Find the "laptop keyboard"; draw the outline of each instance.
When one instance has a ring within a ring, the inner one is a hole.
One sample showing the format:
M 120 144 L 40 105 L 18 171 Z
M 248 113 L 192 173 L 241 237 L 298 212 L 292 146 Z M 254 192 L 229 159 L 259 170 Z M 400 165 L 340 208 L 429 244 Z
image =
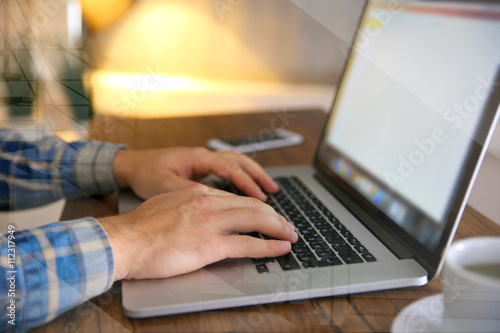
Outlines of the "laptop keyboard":
M 273 258 L 258 258 L 252 259 L 259 273 L 265 273 L 269 272 L 266 265 L 276 260 L 283 270 L 308 269 L 321 267 L 377 261 L 375 257 L 360 242 L 308 188 L 296 176 L 274 178 L 280 187 L 280 192 L 268 196 L 268 204 L 295 225 L 299 238 L 297 242 L 292 245 L 292 251 L 284 256 Z M 249 235 L 266 239 L 268 237 L 255 232 Z

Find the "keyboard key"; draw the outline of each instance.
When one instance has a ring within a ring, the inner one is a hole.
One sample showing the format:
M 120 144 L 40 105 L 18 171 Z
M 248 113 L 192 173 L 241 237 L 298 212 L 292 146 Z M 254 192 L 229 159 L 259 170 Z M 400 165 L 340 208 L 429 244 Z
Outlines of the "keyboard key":
M 347 250 L 339 251 L 338 253 L 341 258 L 348 264 L 359 263 L 363 262 L 363 260 L 356 252 L 351 249 L 352 250 Z
M 262 265 L 263 263 L 260 258 L 252 258 L 253 263 L 256 265 Z
M 359 245 L 360 243 L 358 239 L 352 236 L 351 237 L 347 237 L 349 238 L 347 239 L 350 244 L 354 246 L 355 245 Z
M 339 242 L 343 242 L 344 241 L 342 237 L 340 235 L 336 234 L 331 234 L 333 235 L 328 235 L 325 237 L 327 242 L 329 242 L 331 244 Z
M 321 258 L 326 258 L 335 256 L 335 254 L 332 250 L 328 249 L 324 249 L 316 251 L 316 255 Z
M 349 238 L 354 236 L 346 229 L 344 229 L 341 233 L 345 238 Z
M 375 257 L 370 253 L 363 253 L 362 256 L 367 262 L 372 262 L 377 261 Z
M 365 253 L 369 252 L 368 251 L 364 246 L 357 244 L 359 245 L 354 245 L 354 247 L 356 250 L 357 251 L 362 254 Z
M 304 234 L 304 239 L 309 242 L 313 242 L 322 241 L 323 239 L 317 234 L 306 234 L 305 236 Z
M 350 245 L 343 241 L 338 241 L 340 242 L 333 242 L 332 245 L 333 248 L 338 251 L 347 250 L 351 250 L 351 249 Z
M 303 253 L 298 253 L 297 256 L 298 259 L 303 262 L 303 261 L 307 261 L 314 260 L 317 258 L 310 252 L 301 252 Z
M 316 228 L 319 229 L 331 227 L 327 221 L 323 219 L 323 220 L 314 221 L 313 223 Z
M 317 261 L 318 268 L 319 267 L 323 267 L 330 266 L 341 265 L 343 264 L 341 260 L 337 257 L 332 257 L 328 258 L 322 258 L 322 259 Z
M 265 257 L 263 258 L 252 258 L 252 261 L 257 265 L 262 265 L 270 263 L 273 263 L 275 261 L 274 258 Z
M 312 228 L 311 224 L 305 220 L 303 220 L 301 221 L 293 224 L 297 227 L 295 228 L 306 228 L 310 227 Z
M 341 239 L 340 236 L 336 235 L 334 231 L 328 231 L 323 229 L 319 231 L 325 238 L 325 240 L 329 243 L 331 243 L 335 241 Z
M 280 265 L 283 270 L 287 271 L 289 270 L 300 269 L 300 266 L 292 255 L 290 253 L 283 256 L 277 257 L 276 258 L 276 259 Z
M 325 207 L 323 211 L 323 213 L 327 218 L 328 219 L 331 221 L 335 220 L 335 218 L 333 214 L 334 213 L 332 213 Z
M 315 251 L 322 250 L 326 250 L 330 249 L 330 247 L 326 242 L 322 241 L 319 241 L 315 242 L 311 242 L 310 245 Z
M 256 268 L 259 274 L 268 273 L 269 273 L 269 271 L 268 267 L 264 264 L 262 265 L 256 265 Z
M 318 267 L 317 261 L 315 260 L 310 260 L 308 261 L 303 261 L 302 264 L 304 268 L 306 268 L 311 269 L 309 268 L 314 268 Z
M 299 220 L 306 221 L 305 217 L 294 207 L 286 211 L 286 215 L 287 214 L 289 218 Z
M 330 226 L 328 226 L 320 229 L 320 233 L 325 236 L 330 236 L 328 235 L 337 236 L 340 235 Z
M 305 244 L 292 244 L 292 250 L 294 253 L 298 253 L 303 252 L 310 251 L 309 247 Z
M 346 229 L 346 227 L 337 220 L 338 223 L 334 223 L 335 226 L 338 231 L 342 234 Z
M 303 238 L 301 238 L 300 234 L 298 240 L 293 244 L 298 245 L 306 244 L 306 243 Z
M 324 219 L 315 209 L 313 214 L 308 215 L 309 220 L 311 220 L 314 224 L 317 221 L 324 221 Z
M 310 227 L 306 227 L 298 228 L 301 233 L 305 235 L 306 234 L 317 234 L 316 230 L 311 226 Z

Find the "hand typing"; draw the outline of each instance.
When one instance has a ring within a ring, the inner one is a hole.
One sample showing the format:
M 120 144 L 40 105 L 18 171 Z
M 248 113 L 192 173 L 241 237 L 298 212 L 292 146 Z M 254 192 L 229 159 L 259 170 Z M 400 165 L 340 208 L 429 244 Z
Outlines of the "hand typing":
M 115 280 L 130 279 L 162 278 L 186 273 L 226 258 L 255 257 L 270 257 L 283 255 L 290 251 L 291 243 L 297 241 L 297 235 L 292 225 L 270 207 L 257 199 L 238 196 L 199 184 L 192 184 L 176 192 L 158 195 L 148 200 L 134 210 L 123 215 L 98 219 L 111 239 L 115 260 Z M 278 240 L 266 240 L 238 234 L 253 231 L 258 231 Z
M 273 193 L 278 191 L 278 187 L 267 173 L 263 170 L 261 166 L 247 156 L 232 152 L 214 152 L 199 147 L 197 148 L 180 148 L 149 150 L 122 150 L 116 155 L 113 166 L 116 181 L 120 188 L 130 187 L 140 198 L 147 199 L 159 194 L 178 190 L 194 183 L 207 175 L 212 173 L 223 179 L 229 180 L 237 187 L 246 194 L 262 201 L 266 201 L 266 196 L 263 192 Z

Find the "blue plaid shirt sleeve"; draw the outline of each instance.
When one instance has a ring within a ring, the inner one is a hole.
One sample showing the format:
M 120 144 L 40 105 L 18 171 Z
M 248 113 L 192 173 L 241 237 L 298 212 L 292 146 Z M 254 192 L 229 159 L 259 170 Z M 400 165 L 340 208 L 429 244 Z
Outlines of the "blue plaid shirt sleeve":
M 114 265 L 112 249 L 109 239 L 97 221 L 91 218 L 85 218 L 79 220 L 60 222 L 25 231 L 13 232 L 0 237 L 0 276 L 4 277 L 0 283 L 0 331 L 24 331 L 50 321 L 66 311 L 110 289 L 114 279 Z
M 112 249 L 109 239 L 97 221 L 91 218 L 85 218 L 79 220 L 60 222 L 25 231 L 20 231 L 0 236 L 0 273 L 3 278 L 0 282 L 0 331 L 24 331 L 50 321 L 62 313 L 107 290 L 111 287 L 114 277 L 114 265 Z M 77 142 L 68 144 L 55 137 L 48 137 L 35 142 L 26 142 L 16 131 L 0 130 L 0 210 L 13 210 L 42 205 L 61 198 L 75 198 L 91 195 L 111 193 L 117 189 L 112 170 L 112 165 L 116 152 L 125 147 L 101 142 Z
M 22 209 L 45 204 L 61 198 L 73 199 L 89 195 L 106 194 L 117 190 L 112 168 L 113 160 L 118 150 L 125 148 L 124 146 L 101 142 L 81 142 L 67 143 L 56 137 L 47 137 L 36 142 L 26 142 L 16 131 L 0 130 L 0 210 L 11 210 Z

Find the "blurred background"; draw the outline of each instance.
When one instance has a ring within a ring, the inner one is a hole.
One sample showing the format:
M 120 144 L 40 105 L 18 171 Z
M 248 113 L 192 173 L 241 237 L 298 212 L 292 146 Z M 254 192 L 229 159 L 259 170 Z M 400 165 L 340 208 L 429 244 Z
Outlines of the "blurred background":
M 89 100 L 91 94 L 95 110 L 136 117 L 175 116 L 269 110 L 275 107 L 328 109 L 335 91 L 335 86 L 364 3 L 360 0 L 318 0 L 313 2 L 282 0 L 138 0 L 83 1 L 71 0 L 4 0 L 1 5 L 2 28 L 0 69 L 11 98 L 5 101 L 11 112 L 3 111 L 5 120 L 8 114 L 20 118 L 31 114 L 29 103 L 33 102 L 37 92 L 47 91 L 43 101 L 50 128 L 67 139 L 74 139 L 71 128 L 85 138 L 84 126 L 74 126 L 72 119 L 80 125 L 93 113 Z M 87 19 L 82 21 L 82 11 Z
M 0 4 L 0 126 L 14 126 L 32 140 L 51 133 L 69 141 L 88 138 L 89 120 L 97 113 L 110 114 L 126 118 L 175 117 L 269 111 L 275 109 L 320 109 L 328 113 L 339 76 L 365 2 L 360 0 L 109 0 L 3 0 Z M 495 221 L 500 222 L 500 134 L 497 130 L 469 203 Z
M 198 0 L 194 1 L 170 0 L 145 0 L 134 2 L 126 13 L 112 25 L 95 33 L 90 43 L 95 64 L 99 69 L 92 77 L 93 83 L 100 88 L 93 90 L 96 107 L 102 111 L 131 113 L 139 117 L 157 116 L 159 112 L 171 115 L 188 115 L 212 113 L 231 113 L 241 111 L 257 111 L 279 106 L 292 108 L 305 107 L 328 108 L 334 93 L 334 88 L 365 1 L 335 1 L 319 0 L 314 2 L 282 0 Z M 131 87 L 136 94 L 127 100 L 121 99 L 118 108 L 116 96 L 126 95 Z M 325 18 L 328 26 L 324 25 L 306 11 L 304 7 Z M 122 72 L 137 73 L 136 77 L 120 76 Z M 152 85 L 154 89 L 144 89 L 146 85 Z

